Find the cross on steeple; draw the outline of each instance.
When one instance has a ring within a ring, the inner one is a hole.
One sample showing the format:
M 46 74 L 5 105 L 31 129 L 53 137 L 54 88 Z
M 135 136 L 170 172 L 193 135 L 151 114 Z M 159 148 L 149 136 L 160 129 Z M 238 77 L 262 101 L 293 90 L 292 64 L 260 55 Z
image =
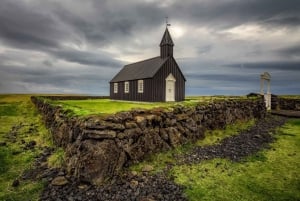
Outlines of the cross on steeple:
M 170 26 L 170 24 L 168 22 L 168 17 L 166 17 L 166 29 L 164 34 L 160 43 L 160 46 L 161 58 L 165 58 L 171 56 L 172 58 L 173 54 L 173 48 L 174 44 L 170 34 L 168 30 L 168 26 Z
M 166 27 L 171 26 L 170 22 L 169 24 L 168 21 L 168 16 L 164 18 L 166 18 Z

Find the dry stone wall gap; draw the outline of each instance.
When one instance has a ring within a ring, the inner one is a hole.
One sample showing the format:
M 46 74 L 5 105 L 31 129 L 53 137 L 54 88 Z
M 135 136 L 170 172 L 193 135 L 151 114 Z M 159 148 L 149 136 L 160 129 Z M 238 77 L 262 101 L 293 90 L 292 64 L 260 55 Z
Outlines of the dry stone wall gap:
M 146 155 L 157 152 L 170 149 L 186 142 L 204 138 L 204 130 L 209 129 L 223 128 L 227 125 L 233 123 L 238 120 L 248 120 L 254 118 L 264 118 L 266 114 L 266 109 L 262 98 L 254 99 L 228 100 L 215 102 L 205 105 L 200 104 L 193 106 L 176 106 L 172 108 L 165 109 L 137 110 L 117 113 L 106 117 L 96 116 L 91 116 L 84 118 L 68 117 L 68 113 L 59 106 L 52 105 L 44 97 L 32 97 L 31 99 L 43 116 L 46 125 L 50 130 L 57 145 L 63 147 L 66 151 L 66 157 L 68 173 L 76 177 L 82 181 L 94 184 L 101 184 L 107 179 L 119 173 L 125 167 L 127 167 L 133 163 L 143 160 Z

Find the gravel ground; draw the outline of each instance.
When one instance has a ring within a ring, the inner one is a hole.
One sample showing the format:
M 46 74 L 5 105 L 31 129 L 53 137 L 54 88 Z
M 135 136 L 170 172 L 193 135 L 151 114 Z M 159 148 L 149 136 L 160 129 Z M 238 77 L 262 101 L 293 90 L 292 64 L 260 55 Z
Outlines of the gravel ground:
M 78 181 L 65 175 L 63 171 L 55 171 L 57 175 L 50 174 L 46 180 L 49 181 L 42 194 L 39 200 L 46 201 L 90 201 L 95 200 L 104 201 L 144 201 L 163 200 L 161 201 L 187 200 L 183 194 L 183 188 L 175 183 L 163 173 L 152 175 L 146 172 L 141 175 L 138 175 L 134 172 L 125 173 L 122 177 L 117 176 L 104 186 L 97 187 L 92 185 L 79 183 Z M 282 126 L 285 122 L 287 118 L 270 116 L 265 119 L 259 121 L 252 127 L 247 130 L 243 131 L 238 135 L 226 138 L 218 144 L 204 147 L 196 147 L 189 153 L 185 155 L 176 156 L 178 160 L 178 164 L 184 164 L 199 163 L 200 161 L 215 158 L 228 158 L 234 161 L 238 161 L 244 157 L 252 154 L 264 148 L 267 148 L 269 143 L 274 140 L 273 134 L 277 126 Z M 62 180 L 60 185 L 53 185 L 53 179 L 55 179 L 59 176 Z
M 173 182 L 169 180 L 162 174 L 152 175 L 145 173 L 142 175 L 137 175 L 129 173 L 129 174 L 122 177 L 117 177 L 113 179 L 112 183 L 106 185 L 101 187 L 97 187 L 85 184 L 80 184 L 74 180 L 69 182 L 69 184 L 62 186 L 54 186 L 50 184 L 48 186 L 43 193 L 41 200 L 50 201 L 58 201 L 62 200 L 75 201 L 92 201 L 96 200 L 103 201 L 142 201 L 165 200 L 177 200 L 182 201 L 187 200 L 183 195 L 183 188 L 177 185 Z
M 184 164 L 197 163 L 202 160 L 206 160 L 214 158 L 228 158 L 234 161 L 238 161 L 244 157 L 251 155 L 255 153 L 264 148 L 269 148 L 269 143 L 274 140 L 273 132 L 274 133 L 276 128 L 282 126 L 286 122 L 286 118 L 282 117 L 272 116 L 267 117 L 267 118 L 260 120 L 252 127 L 247 130 L 242 131 L 237 135 L 226 138 L 222 140 L 219 144 L 203 147 L 195 147 L 192 151 L 187 154 L 179 156 L 178 157 L 179 164 Z

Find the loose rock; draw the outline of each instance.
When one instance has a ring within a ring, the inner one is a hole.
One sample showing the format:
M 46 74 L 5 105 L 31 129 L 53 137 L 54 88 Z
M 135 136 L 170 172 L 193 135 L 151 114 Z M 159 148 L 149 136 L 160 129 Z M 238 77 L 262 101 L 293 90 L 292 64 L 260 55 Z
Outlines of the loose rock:
M 148 172 L 153 171 L 154 167 L 153 169 L 153 166 L 149 165 L 145 165 L 142 170 L 144 172 Z
M 12 186 L 13 187 L 18 187 L 20 185 L 20 181 L 17 179 L 13 181 Z
M 8 144 L 5 142 L 0 142 L 0 146 L 6 146 Z
M 54 178 L 51 183 L 53 186 L 63 186 L 67 184 L 68 182 L 68 180 L 63 176 L 59 176 L 55 178 Z

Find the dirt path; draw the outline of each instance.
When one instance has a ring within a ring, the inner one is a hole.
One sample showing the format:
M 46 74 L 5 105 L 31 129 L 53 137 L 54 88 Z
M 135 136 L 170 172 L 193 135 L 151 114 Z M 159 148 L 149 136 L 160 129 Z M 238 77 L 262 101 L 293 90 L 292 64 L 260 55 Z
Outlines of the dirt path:
M 40 199 L 44 201 L 65 200 L 76 201 L 103 200 L 107 201 L 112 200 L 134 200 L 141 201 L 164 200 L 187 200 L 183 195 L 183 188 L 167 178 L 166 173 L 152 175 L 145 173 L 138 175 L 129 172 L 121 177 L 116 177 L 108 184 L 102 187 L 97 187 L 86 184 L 81 184 L 75 181 L 75 179 L 67 178 L 69 181 L 66 185 L 60 186 L 56 186 L 49 184 L 45 189 Z M 220 144 L 203 147 L 196 147 L 189 153 L 185 155 L 177 156 L 179 164 L 185 164 L 198 163 L 202 160 L 206 160 L 214 158 L 228 158 L 234 161 L 237 161 L 258 151 L 269 146 L 269 144 L 274 139 L 272 135 L 277 127 L 282 126 L 285 122 L 287 118 L 270 116 L 265 119 L 258 122 L 251 128 L 242 132 L 238 135 L 226 138 L 220 142 Z

